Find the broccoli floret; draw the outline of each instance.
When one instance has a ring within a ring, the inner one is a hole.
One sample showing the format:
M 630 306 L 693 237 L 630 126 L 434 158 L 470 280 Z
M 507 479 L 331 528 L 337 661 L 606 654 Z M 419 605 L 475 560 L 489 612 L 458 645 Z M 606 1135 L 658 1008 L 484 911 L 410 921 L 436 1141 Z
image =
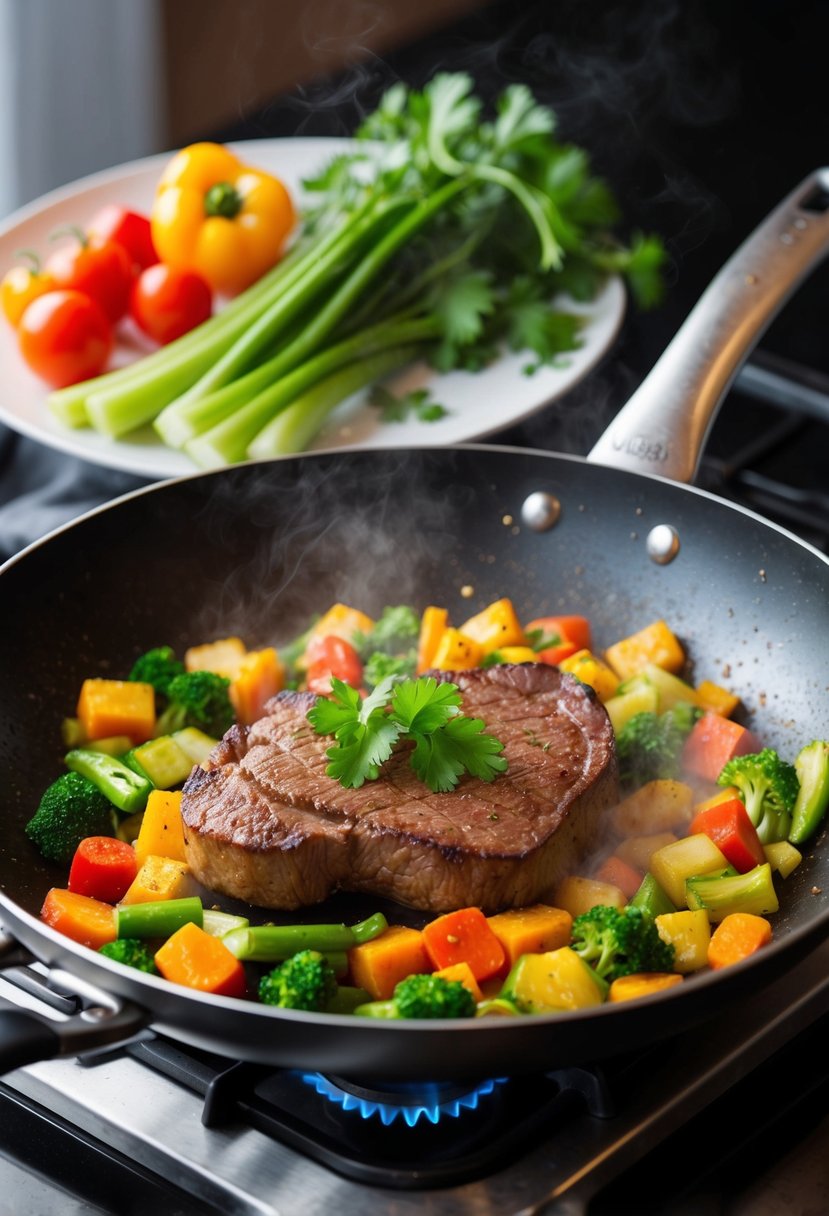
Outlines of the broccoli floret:
M 414 676 L 417 662 L 416 646 L 420 630 L 420 616 L 407 604 L 385 608 L 372 629 L 366 632 L 357 632 L 352 639 L 353 644 L 364 663 L 363 679 L 367 687 L 374 688 L 385 678 L 391 675 Z
M 44 857 L 55 862 L 66 863 L 70 861 L 80 841 L 89 836 L 101 835 L 115 836 L 116 816 L 112 804 L 88 778 L 73 770 L 63 774 L 45 790 L 35 814 L 26 826 L 25 831 Z
M 799 790 L 799 781 L 794 766 L 785 761 L 772 748 L 765 748 L 761 752 L 735 757 L 724 766 L 717 780 L 721 786 L 736 786 L 761 842 L 765 844 L 787 839 L 791 827 L 792 813 Z
M 575 918 L 572 927 L 572 949 L 594 968 L 598 975 L 609 982 L 626 975 L 644 972 L 669 972 L 673 970 L 675 948 L 663 941 L 652 918 L 639 907 L 629 905 L 621 909 L 609 906 L 599 905 Z
M 352 642 L 363 660 L 374 651 L 381 651 L 387 654 L 398 654 L 406 650 L 416 643 L 420 632 L 420 618 L 413 608 L 407 605 L 398 605 L 385 608 L 370 631 L 356 633 Z
M 140 940 L 136 938 L 121 938 L 105 944 L 99 948 L 99 953 L 113 960 L 122 964 L 150 974 L 159 974 L 154 961 L 153 952 Z
M 374 688 L 389 676 L 396 675 L 406 678 L 413 678 L 416 673 L 416 653 L 412 651 L 403 656 L 393 656 L 380 651 L 374 651 L 364 664 L 363 675 L 364 682 L 368 688 Z
M 204 671 L 194 671 L 175 676 L 168 685 L 169 704 L 158 720 L 156 730 L 157 735 L 168 734 L 186 727 L 195 727 L 215 738 L 222 737 L 234 721 L 234 712 L 229 696 L 229 679 L 212 672 Z
M 150 650 L 138 658 L 131 669 L 128 680 L 151 684 L 158 695 L 166 699 L 169 695 L 169 685 L 173 679 L 185 673 L 184 664 L 177 659 L 171 647 L 161 646 Z
M 620 779 L 626 787 L 638 787 L 652 780 L 675 777 L 677 773 L 683 744 L 702 711 L 696 707 L 683 702 L 662 713 L 643 711 L 633 716 L 620 731 L 616 741 Z
M 450 1018 L 473 1016 L 476 1011 L 476 1002 L 471 992 L 460 981 L 451 981 L 434 974 L 414 974 L 397 983 L 391 1000 L 369 1002 L 356 1008 L 355 1013 L 361 1016 L 396 1019 L 402 1018 L 421 1019 Z
M 337 987 L 334 970 L 324 955 L 315 950 L 303 950 L 286 960 L 262 978 L 259 987 L 259 997 L 263 1003 L 283 1008 L 316 1011 L 323 1009 L 334 997 Z

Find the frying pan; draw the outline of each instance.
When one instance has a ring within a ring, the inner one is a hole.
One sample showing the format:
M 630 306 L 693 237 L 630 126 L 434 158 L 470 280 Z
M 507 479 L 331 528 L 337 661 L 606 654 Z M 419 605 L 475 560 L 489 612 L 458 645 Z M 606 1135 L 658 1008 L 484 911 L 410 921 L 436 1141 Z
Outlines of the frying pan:
M 749 348 L 793 288 L 829 247 L 829 169 L 804 181 L 745 243 L 712 283 L 652 373 L 586 459 L 494 446 L 316 454 L 164 482 L 120 499 L 36 543 L 0 571 L 0 665 L 4 687 L 0 733 L 0 780 L 4 794 L 4 827 L 0 848 L 0 913 L 8 931 L 7 964 L 24 948 L 42 965 L 17 971 L 17 979 L 77 996 L 79 1012 L 59 1021 L 12 1008 L 0 1011 L 0 1063 L 4 1069 L 59 1053 L 74 1054 L 127 1037 L 149 1022 L 162 1033 L 233 1058 L 319 1070 L 360 1079 L 468 1078 L 525 1073 L 602 1058 L 685 1030 L 790 968 L 829 933 L 829 852 L 819 839 L 783 888 L 773 943 L 752 959 L 720 972 L 693 977 L 659 997 L 560 1015 L 454 1022 L 378 1022 L 343 1016 L 313 1015 L 197 993 L 114 964 L 45 927 L 37 916 L 46 889 L 65 883 L 66 872 L 37 858 L 23 831 L 45 785 L 61 770 L 57 719 L 73 702 L 84 676 L 122 674 L 141 651 L 166 642 L 180 650 L 195 640 L 241 633 L 251 646 L 288 639 L 334 600 L 352 601 L 371 613 L 390 603 L 445 604 L 456 621 L 501 595 L 514 597 L 525 619 L 566 610 L 590 616 L 599 648 L 663 616 L 684 640 L 697 678 L 722 682 L 726 664 L 762 739 L 791 758 L 802 743 L 829 733 L 829 563 L 819 552 L 757 516 L 688 485 L 714 412 Z M 340 895 L 295 919 L 351 920 L 384 905 Z M 389 909 L 416 924 L 416 915 Z

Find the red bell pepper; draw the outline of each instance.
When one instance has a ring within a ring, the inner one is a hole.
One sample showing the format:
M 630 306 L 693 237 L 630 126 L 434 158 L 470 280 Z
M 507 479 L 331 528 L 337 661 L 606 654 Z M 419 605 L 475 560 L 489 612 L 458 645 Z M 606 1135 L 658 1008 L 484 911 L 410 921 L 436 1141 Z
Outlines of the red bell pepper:
M 540 630 L 542 639 L 559 637 L 561 643 L 574 643 L 574 650 L 585 649 L 592 650 L 592 638 L 590 621 L 582 615 L 560 615 L 534 619 L 525 625 L 525 633 L 529 634 Z
M 682 765 L 687 772 L 715 783 L 725 764 L 736 756 L 755 753 L 761 751 L 761 743 L 754 734 L 740 724 L 715 713 L 707 713 L 696 722 L 685 743 L 682 755 Z
M 79 843 L 70 868 L 68 888 L 73 893 L 84 895 L 103 902 L 113 904 L 120 900 L 134 880 L 138 870 L 138 864 L 134 848 L 124 841 L 111 837 L 97 836 L 86 838 Z
M 690 834 L 704 833 L 714 842 L 726 858 L 740 873 L 745 873 L 766 861 L 765 854 L 756 830 L 750 819 L 743 803 L 739 797 L 734 797 L 702 810 L 693 818 L 689 830 Z

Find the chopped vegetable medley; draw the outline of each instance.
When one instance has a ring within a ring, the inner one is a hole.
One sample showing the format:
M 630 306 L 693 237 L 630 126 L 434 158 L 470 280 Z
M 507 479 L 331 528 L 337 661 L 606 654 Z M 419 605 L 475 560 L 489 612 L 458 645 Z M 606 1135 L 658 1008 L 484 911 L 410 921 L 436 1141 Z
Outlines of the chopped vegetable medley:
M 198 643 L 181 656 L 162 644 L 124 665 L 124 678 L 82 680 L 74 716 L 62 721 L 66 770 L 47 788 L 26 829 L 33 846 L 48 860 L 69 867 L 66 885 L 46 892 L 41 915 L 46 924 L 113 961 L 203 992 L 254 1000 L 279 1008 L 387 1019 L 538 1015 L 648 997 L 682 984 L 689 975 L 742 962 L 769 943 L 788 877 L 803 860 L 799 847 L 818 832 L 829 806 L 829 741 L 809 741 L 791 758 L 780 756 L 737 719 L 740 701 L 734 690 L 685 681 L 685 648 L 664 620 L 599 649 L 587 619 L 573 614 L 524 622 L 510 599 L 502 597 L 456 627 L 443 607 L 388 606 L 376 621 L 350 605 L 334 604 L 293 642 L 252 652 L 237 636 Z M 503 663 L 556 665 L 592 686 L 614 726 L 620 781 L 619 801 L 607 814 L 605 840 L 539 904 L 485 915 L 479 907 L 461 907 L 418 924 L 391 923 L 381 911 L 355 923 L 262 924 L 214 905 L 190 874 L 181 816 L 182 785 L 233 722 L 248 725 L 267 713 L 268 700 L 283 689 L 317 694 L 306 718 L 315 732 L 331 737 L 326 774 L 348 789 L 375 779 L 394 751 L 406 748 L 417 779 L 437 792 L 462 795 L 465 779 L 497 782 L 507 768 L 502 745 L 481 720 L 466 717 L 458 685 L 432 675 Z

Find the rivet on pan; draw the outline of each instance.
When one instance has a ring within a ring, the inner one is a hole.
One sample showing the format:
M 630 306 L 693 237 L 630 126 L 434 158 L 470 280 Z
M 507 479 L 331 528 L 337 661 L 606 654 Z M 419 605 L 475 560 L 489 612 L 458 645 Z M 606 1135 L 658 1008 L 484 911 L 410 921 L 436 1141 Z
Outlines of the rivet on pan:
M 668 565 L 677 555 L 680 548 L 680 540 L 676 530 L 672 525 L 661 524 L 651 529 L 646 540 L 646 550 L 651 560 L 660 565 Z
M 554 495 L 540 491 L 530 494 L 524 502 L 521 509 L 521 518 L 525 525 L 535 531 L 540 532 L 545 531 L 552 527 L 558 522 L 561 512 L 561 503 Z

